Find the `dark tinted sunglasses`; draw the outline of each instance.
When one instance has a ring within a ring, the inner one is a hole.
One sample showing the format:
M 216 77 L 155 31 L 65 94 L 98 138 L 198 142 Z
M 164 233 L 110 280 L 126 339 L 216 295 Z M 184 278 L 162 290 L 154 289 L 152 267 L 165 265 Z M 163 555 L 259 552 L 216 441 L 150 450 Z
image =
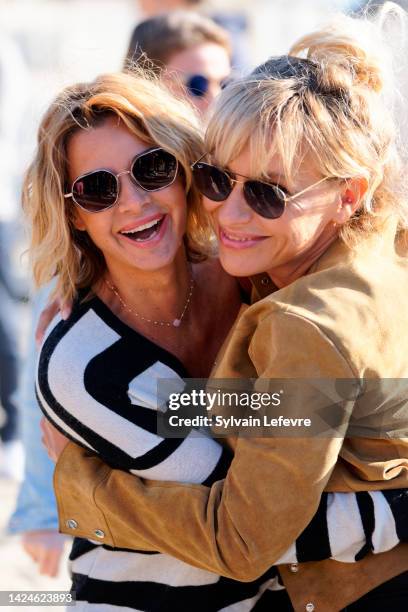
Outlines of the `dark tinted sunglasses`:
M 209 88 L 209 80 L 206 76 L 199 74 L 195 74 L 190 76 L 186 79 L 185 85 L 188 91 L 192 96 L 197 97 L 203 97 L 207 92 Z
M 178 161 L 172 154 L 161 148 L 154 148 L 137 155 L 132 161 L 130 169 L 116 174 L 109 170 L 101 169 L 95 170 L 80 176 L 73 182 L 70 193 L 63 194 L 65 198 L 71 197 L 76 204 L 87 212 L 97 213 L 112 207 L 118 202 L 120 188 L 119 183 L 119 177 L 128 174 L 134 183 L 145 191 L 152 192 L 158 191 L 169 186 L 175 181 L 178 170 Z
M 192 96 L 197 97 L 201 97 L 205 96 L 209 89 L 210 84 L 210 80 L 204 75 L 200 74 L 193 74 L 188 77 L 185 81 L 185 85 L 188 91 Z M 230 78 L 226 78 L 221 81 L 220 84 L 221 89 L 224 89 L 229 82 L 230 82 Z
M 272 219 L 276 219 L 282 216 L 287 202 L 301 195 L 313 187 L 328 179 L 328 176 L 322 179 L 303 190 L 293 195 L 289 196 L 285 190 L 281 186 L 256 180 L 221 169 L 215 166 L 201 161 L 201 158 L 191 165 L 195 185 L 202 194 L 210 200 L 220 202 L 226 200 L 232 192 L 235 183 L 242 183 L 245 201 L 252 210 L 259 215 L 265 218 Z M 248 180 L 242 181 L 237 180 L 237 175 Z

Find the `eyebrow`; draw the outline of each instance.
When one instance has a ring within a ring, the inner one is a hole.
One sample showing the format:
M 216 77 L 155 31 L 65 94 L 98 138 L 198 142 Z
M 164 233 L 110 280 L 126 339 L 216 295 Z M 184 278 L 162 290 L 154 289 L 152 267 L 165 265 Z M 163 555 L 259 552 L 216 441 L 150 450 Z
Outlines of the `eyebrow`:
M 279 187 L 283 190 L 290 196 L 290 191 L 286 185 L 286 181 L 282 182 L 282 177 L 278 178 L 279 175 L 272 175 L 269 179 L 259 178 L 252 178 L 248 176 L 246 180 L 257 180 L 264 183 L 269 184 L 275 185 Z M 236 174 L 239 176 L 245 176 L 236 173 L 227 166 L 223 166 L 214 162 L 212 163 L 222 169 L 232 174 Z

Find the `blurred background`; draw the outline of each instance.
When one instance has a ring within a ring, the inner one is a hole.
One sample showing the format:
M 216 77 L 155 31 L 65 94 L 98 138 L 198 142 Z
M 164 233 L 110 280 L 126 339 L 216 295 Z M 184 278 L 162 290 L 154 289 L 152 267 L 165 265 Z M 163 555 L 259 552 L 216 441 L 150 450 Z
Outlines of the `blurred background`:
M 41 299 L 34 312 L 31 301 L 32 292 L 28 264 L 24 255 L 26 240 L 20 205 L 20 191 L 22 176 L 34 150 L 36 130 L 41 116 L 54 96 L 63 86 L 77 81 L 93 79 L 98 73 L 120 70 L 134 26 L 143 19 L 161 10 L 166 3 L 171 8 L 187 2 L 152 0 L 0 0 L 0 328 L 0 472 L 0 590 L 47 589 L 69 589 L 69 579 L 66 560 L 69 543 L 56 534 L 56 513 L 50 496 L 52 467 L 40 449 L 39 412 L 34 398 L 33 375 L 35 360 L 33 329 Z M 271 55 L 285 53 L 296 38 L 322 22 L 334 11 L 361 10 L 365 2 L 347 0 L 217 0 L 199 3 L 194 8 L 214 18 L 231 32 L 236 54 L 236 72 L 247 70 Z M 28 454 L 24 486 L 22 491 L 24 447 Z M 43 572 L 57 575 L 52 577 L 38 573 L 41 563 Z

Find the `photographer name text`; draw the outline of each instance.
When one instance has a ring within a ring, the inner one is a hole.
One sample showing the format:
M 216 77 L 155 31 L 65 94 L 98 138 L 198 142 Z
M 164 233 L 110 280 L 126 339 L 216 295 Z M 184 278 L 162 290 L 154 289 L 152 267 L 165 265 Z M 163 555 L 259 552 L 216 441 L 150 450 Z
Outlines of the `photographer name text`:
M 311 427 L 311 419 L 307 418 L 292 418 L 281 416 L 274 418 L 264 415 L 262 418 L 249 416 L 244 418 L 231 416 L 225 417 L 219 415 L 215 416 L 205 416 L 183 417 L 176 415 L 171 415 L 168 420 L 169 426 L 179 428 L 192 427 L 196 428 L 207 427 L 217 427 L 225 429 L 240 428 L 248 428 L 271 427 L 275 428 L 288 427 Z

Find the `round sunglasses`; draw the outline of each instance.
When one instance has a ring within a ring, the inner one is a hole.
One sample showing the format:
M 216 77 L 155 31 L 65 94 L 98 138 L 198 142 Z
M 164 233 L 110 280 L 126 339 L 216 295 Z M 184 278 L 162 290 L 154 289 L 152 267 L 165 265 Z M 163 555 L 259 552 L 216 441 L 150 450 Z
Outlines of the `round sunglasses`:
M 204 75 L 198 74 L 193 74 L 188 77 L 185 82 L 185 85 L 189 93 L 194 97 L 201 97 L 205 96 L 209 88 L 210 83 L 208 78 Z
M 153 148 L 136 155 L 131 164 L 130 169 L 116 174 L 106 169 L 98 169 L 79 176 L 73 181 L 70 193 L 64 194 L 64 198 L 71 198 L 81 208 L 87 212 L 98 213 L 113 207 L 118 201 L 120 192 L 119 177 L 128 174 L 133 182 L 144 191 L 153 192 L 161 190 L 169 186 L 175 181 L 178 171 L 178 161 L 175 156 L 161 148 Z
M 202 157 L 191 166 L 195 185 L 202 195 L 213 201 L 219 202 L 224 201 L 228 198 L 232 191 L 235 183 L 243 183 L 243 193 L 245 200 L 248 205 L 254 212 L 263 217 L 269 219 L 276 219 L 282 216 L 285 210 L 286 203 L 296 198 L 329 178 L 325 177 L 297 193 L 289 196 L 284 188 L 276 184 L 268 183 L 257 180 L 253 180 L 248 177 L 231 172 L 201 161 Z M 243 181 L 237 180 L 237 175 L 247 180 Z
M 207 76 L 200 74 L 192 74 L 185 78 L 184 84 L 188 91 L 191 96 L 196 97 L 202 97 L 206 95 L 210 87 L 210 80 Z M 224 89 L 232 79 L 230 77 L 227 77 L 218 82 L 220 88 Z

